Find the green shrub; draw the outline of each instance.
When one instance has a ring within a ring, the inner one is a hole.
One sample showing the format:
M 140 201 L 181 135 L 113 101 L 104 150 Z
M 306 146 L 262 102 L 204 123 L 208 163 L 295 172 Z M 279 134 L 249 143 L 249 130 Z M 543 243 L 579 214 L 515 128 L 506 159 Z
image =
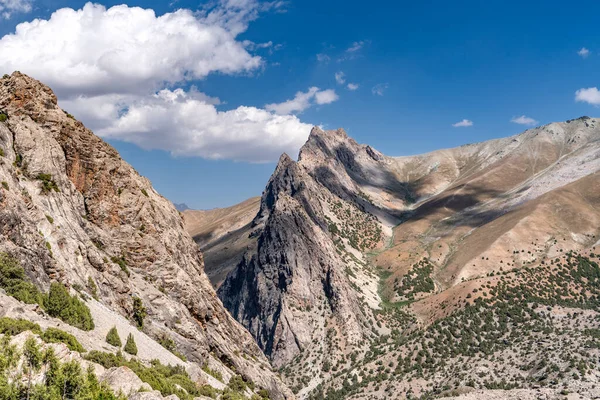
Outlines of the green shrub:
M 86 351 L 85 349 L 72 334 L 56 328 L 50 327 L 41 335 L 42 340 L 48 343 L 62 343 L 66 344 L 68 348 L 72 351 L 76 351 L 82 353 Z
M 0 150 L 0 157 L 4 157 L 5 155 L 5 153 L 3 149 L 1 147 Z
M 0 112 L 0 122 L 4 122 L 7 121 L 8 117 L 7 114 L 6 114 L 2 112 L 1 114 Z
M 23 319 L 15 319 L 7 317 L 2 317 L 0 320 L 0 334 L 3 334 L 13 336 L 17 335 L 25 331 L 30 331 L 37 334 L 41 334 L 41 329 L 39 325 L 30 321 Z
M 89 277 L 88 278 L 88 288 L 93 298 L 98 301 L 99 299 L 98 292 L 98 288 L 91 276 Z
M 76 297 L 69 294 L 67 289 L 62 284 L 56 283 L 51 283 L 50 290 L 46 306 L 46 310 L 50 316 L 59 318 L 65 322 L 81 329 L 88 331 L 94 329 L 94 323 L 89 309 L 86 304 Z
M 137 355 L 138 350 L 134 339 L 132 334 L 130 333 L 127 338 L 127 339 L 126 343 L 124 347 L 124 351 L 132 355 Z
M 2 186 L 5 190 L 9 190 L 9 186 L 7 182 L 6 181 L 2 181 Z
M 120 352 L 116 354 L 92 351 L 86 354 L 85 359 L 104 366 L 106 368 L 125 366 L 129 367 L 142 381 L 149 384 L 153 390 L 159 390 L 164 397 L 175 393 L 181 400 L 190 400 L 201 395 L 212 397 L 216 397 L 216 391 L 210 387 L 198 386 L 189 376 L 182 366 L 163 365 L 157 360 L 152 360 L 150 368 L 138 361 L 134 360 L 127 361 Z
M 113 326 L 108 332 L 106 337 L 106 341 L 107 343 L 120 348 L 122 345 L 121 339 L 115 326 Z
M 46 215 L 46 219 L 52 224 L 54 223 L 54 221 L 53 217 L 52 217 L 48 215 Z
M 126 273 L 128 277 L 129 275 L 130 277 L 130 273 L 128 269 L 126 261 L 124 257 L 125 256 L 118 257 L 114 256 L 110 258 L 112 262 L 118 264 L 122 271 Z
M 27 371 L 36 371 L 43 367 L 45 368 L 44 381 L 30 385 L 30 380 L 9 379 L 14 372 L 19 360 L 19 353 L 6 338 L 0 340 L 0 360 L 4 361 L 0 364 L 0 399 L 15 400 L 28 398 L 36 400 L 78 399 L 111 400 L 125 400 L 124 396 L 114 394 L 108 386 L 99 382 L 91 366 L 85 373 L 78 362 L 74 360 L 62 364 L 57 358 L 53 349 L 49 348 L 42 352 L 33 338 L 25 343 L 24 352 Z
M 203 371 L 212 376 L 218 380 L 222 382 L 223 382 L 223 377 L 221 373 L 221 372 L 212 369 L 207 365 L 206 365 L 202 367 L 202 369 Z
M 54 190 L 56 192 L 60 192 L 60 190 L 57 185 L 55 181 L 52 179 L 52 175 L 50 174 L 41 173 L 36 176 L 36 179 L 40 180 L 42 185 L 41 190 L 42 188 L 42 194 L 47 194 Z
M 187 361 L 187 358 L 183 354 L 178 351 L 177 352 L 177 347 L 175 341 L 166 334 L 163 334 L 157 338 L 158 343 L 162 345 L 165 348 L 184 361 Z
M 120 351 L 116 354 L 92 350 L 85 355 L 84 358 L 89 361 L 99 364 L 108 369 L 121 366 L 126 365 L 127 362 L 122 355 Z
M 28 281 L 23 269 L 15 258 L 6 253 L 0 253 L 0 287 L 4 289 L 8 295 L 28 304 L 38 304 L 44 307 L 45 295 L 39 291 L 35 285 Z
M 134 297 L 133 300 L 133 318 L 139 328 L 143 328 L 144 324 L 144 319 L 147 315 L 147 311 L 143 304 L 141 299 L 138 297 Z
M 149 196 L 146 190 L 145 189 L 141 189 L 142 194 L 147 197 L 149 197 Z

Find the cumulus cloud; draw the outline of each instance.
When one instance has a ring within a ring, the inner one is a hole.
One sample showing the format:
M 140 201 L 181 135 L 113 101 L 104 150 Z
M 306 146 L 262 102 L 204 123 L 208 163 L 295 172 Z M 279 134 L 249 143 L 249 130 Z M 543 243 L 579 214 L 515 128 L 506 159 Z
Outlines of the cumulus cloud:
M 381 83 L 376 85 L 372 88 L 372 92 L 374 95 L 383 96 L 389 85 L 386 83 Z
M 463 119 L 463 120 L 458 122 L 454 124 L 451 125 L 454 127 L 468 127 L 473 126 L 473 122 L 472 121 L 467 119 Z
M 321 105 L 324 104 L 329 104 L 339 99 L 339 96 L 331 89 L 321 91 L 318 87 L 311 87 L 305 92 L 298 91 L 294 98 L 281 103 L 266 104 L 265 109 L 274 112 L 277 114 L 283 115 L 302 112 L 315 104 Z
M 583 47 L 576 53 L 583 58 L 587 58 L 589 56 L 590 52 L 587 48 Z
M 32 8 L 32 0 L 0 0 L 0 15 L 5 19 L 9 19 L 12 15 L 12 13 L 16 12 L 20 12 L 24 13 L 31 12 Z
M 585 102 L 596 106 L 600 106 L 600 92 L 596 86 L 591 88 L 583 88 L 576 91 L 575 101 L 579 102 Z
M 338 84 L 344 84 L 345 82 L 345 73 L 341 71 L 335 73 L 335 79 Z
M 62 106 L 102 137 L 130 142 L 146 149 L 161 149 L 176 155 L 255 162 L 275 161 L 284 150 L 293 156 L 308 137 L 311 127 L 292 115 L 277 115 L 265 109 L 242 106 L 226 111 L 217 110 L 220 100 L 193 89 L 185 90 L 177 87 L 191 81 L 204 79 L 211 74 L 249 74 L 261 68 L 265 62 L 260 57 L 250 53 L 256 49 L 276 49 L 272 42 L 258 43 L 237 40 L 237 36 L 248 28 L 249 23 L 265 11 L 284 12 L 285 1 L 260 2 L 256 0 L 218 0 L 198 13 L 183 9 L 157 17 L 153 10 L 123 5 L 107 8 L 101 5 L 89 3 L 79 10 L 64 8 L 56 11 L 46 20 L 39 19 L 19 24 L 15 32 L 0 39 L 0 74 L 19 70 L 40 80 L 54 89 Z M 331 92 L 315 90 L 309 93 L 308 106 L 334 101 Z M 2 5 L 17 0 L 0 0 Z
M 358 89 L 359 88 L 359 84 L 353 83 L 348 83 L 347 88 L 352 91 L 354 91 Z
M 538 121 L 532 118 L 528 117 L 524 115 L 522 115 L 518 117 L 513 117 L 510 121 L 517 124 L 531 126 L 538 124 Z
M 79 118 L 89 121 L 89 125 L 102 137 L 133 143 L 145 149 L 158 149 L 165 150 L 176 156 L 198 156 L 211 159 L 226 159 L 258 163 L 276 160 L 283 151 L 295 157 L 298 150 L 306 140 L 312 127 L 292 115 L 277 115 L 263 109 L 243 106 L 227 111 L 218 111 L 214 104 L 219 101 L 193 90 L 187 92 L 181 89 L 163 89 L 152 96 L 120 95 L 106 95 L 80 98 L 63 102 L 63 106 Z
M 339 97 L 333 89 L 329 89 L 327 90 L 319 91 L 315 93 L 315 100 L 316 104 L 321 105 L 333 103 L 339 99 Z
M 18 70 L 33 76 L 54 88 L 60 96 L 76 94 L 138 93 L 143 91 L 159 89 L 165 83 L 171 84 L 191 79 L 201 79 L 214 72 L 229 74 L 249 72 L 262 66 L 262 59 L 249 53 L 243 44 L 236 40 L 236 35 L 244 31 L 255 16 L 256 9 L 251 6 L 252 2 L 248 0 L 238 0 L 239 5 L 233 9 L 222 7 L 199 17 L 189 10 L 180 10 L 157 17 L 153 10 L 123 5 L 106 8 L 101 5 L 88 3 L 80 10 L 65 8 L 55 11 L 48 20 L 36 20 L 19 24 L 14 34 L 4 36 L 0 41 L 0 72 L 7 73 Z

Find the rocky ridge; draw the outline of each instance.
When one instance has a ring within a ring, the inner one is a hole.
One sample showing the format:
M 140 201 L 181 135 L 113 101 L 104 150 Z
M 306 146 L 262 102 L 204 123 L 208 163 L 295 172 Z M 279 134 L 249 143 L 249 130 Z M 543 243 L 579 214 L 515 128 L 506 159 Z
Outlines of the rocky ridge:
M 0 124 L 0 182 L 0 251 L 9 253 L 20 261 L 29 277 L 42 289 L 47 289 L 51 281 L 58 281 L 70 287 L 76 286 L 90 293 L 92 284 L 97 287 L 99 300 L 107 307 L 122 316 L 132 316 L 134 296 L 140 298 L 149 313 L 144 330 L 153 338 L 166 333 L 174 339 L 179 350 L 198 365 L 217 364 L 228 370 L 234 369 L 245 378 L 270 391 L 274 398 L 289 398 L 291 394 L 271 370 L 261 351 L 250 336 L 224 309 L 204 273 L 202 257 L 183 227 L 182 218 L 173 205 L 154 190 L 148 180 L 142 177 L 109 146 L 58 106 L 56 97 L 48 87 L 25 75 L 17 72 L 0 80 L 0 109 L 5 116 Z
M 564 268 L 576 269 L 575 276 L 594 262 L 594 246 L 599 244 L 600 120 L 586 117 L 527 130 L 519 135 L 411 157 L 389 157 L 348 137 L 343 130 L 327 131 L 314 128 L 296 163 L 284 154 L 263 193 L 251 235 L 257 241 L 217 291 L 227 308 L 251 333 L 301 398 L 400 398 L 443 393 L 443 387 L 456 388 L 467 385 L 477 388 L 529 388 L 528 378 L 548 376 L 562 382 L 558 374 L 532 365 L 551 362 L 556 371 L 568 370 L 563 359 L 547 360 L 548 345 L 528 357 L 514 358 L 523 348 L 513 344 L 496 355 L 521 366 L 509 371 L 478 353 L 458 361 L 449 355 L 429 356 L 436 366 L 448 363 L 479 378 L 471 381 L 449 368 L 411 371 L 407 366 L 423 365 L 422 354 L 428 345 L 439 347 L 438 324 L 455 324 L 475 307 L 490 318 L 498 312 L 489 293 L 511 299 L 508 303 L 517 313 L 527 311 L 535 321 L 588 309 L 591 299 L 568 300 L 542 291 L 528 276 L 531 268 L 543 268 L 537 279 L 547 279 L 550 288 L 563 284 Z M 553 343 L 561 343 L 586 364 L 594 354 L 584 352 L 585 335 L 576 322 L 532 322 L 532 329 L 556 330 Z M 558 305 L 549 316 L 521 305 L 512 285 L 523 278 L 520 270 L 527 271 L 523 293 L 536 298 L 543 305 Z M 483 324 L 479 329 L 501 330 L 503 335 L 521 335 L 529 344 L 541 339 L 523 330 Z M 575 381 L 564 382 L 570 389 L 585 392 L 592 389 L 598 373 L 593 370 L 582 387 Z M 580 266 L 565 258 L 568 251 L 583 252 Z M 595 310 L 586 315 L 586 325 L 599 316 Z M 483 291 L 485 303 L 474 303 Z M 483 379 L 492 370 L 494 382 Z M 562 266 L 544 269 L 551 262 Z

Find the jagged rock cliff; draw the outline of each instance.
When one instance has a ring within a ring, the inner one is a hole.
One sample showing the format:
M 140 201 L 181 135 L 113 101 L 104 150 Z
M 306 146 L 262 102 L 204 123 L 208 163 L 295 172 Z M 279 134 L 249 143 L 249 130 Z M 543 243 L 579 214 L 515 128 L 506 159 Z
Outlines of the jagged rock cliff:
M 16 72 L 0 80 L 0 112 L 5 116 L 0 124 L 0 249 L 18 258 L 31 279 L 45 290 L 52 280 L 89 289 L 93 282 L 104 305 L 126 316 L 132 315 L 132 296 L 140 297 L 148 312 L 147 333 L 154 336 L 167 331 L 191 360 L 199 363 L 216 362 L 232 368 L 262 387 L 269 389 L 275 398 L 291 397 L 290 393 L 273 372 L 253 339 L 225 310 L 204 274 L 202 256 L 183 227 L 182 218 L 173 205 L 154 190 L 150 183 L 119 157 L 118 153 L 57 105 L 57 99 L 50 89 L 34 79 Z
M 321 381 L 321 370 L 347 350 L 363 348 L 369 338 L 377 335 L 372 315 L 363 304 L 370 303 L 373 308 L 378 308 L 377 277 L 367 266 L 361 252 L 383 245 L 383 224 L 374 216 L 375 212 L 391 221 L 394 217 L 375 203 L 364 191 L 358 180 L 379 180 L 384 191 L 391 182 L 384 182 L 385 176 L 379 176 L 386 167 L 386 159 L 368 146 L 359 146 L 341 130 L 325 132 L 316 127 L 301 151 L 299 161 L 295 162 L 283 154 L 262 196 L 260 209 L 254 221 L 253 236 L 258 236 L 257 251 L 250 250 L 239 265 L 228 277 L 218 291 L 220 297 L 233 315 L 248 328 L 275 366 L 283 366 L 298 356 L 294 363 L 308 362 L 314 372 L 307 386 L 314 387 Z M 381 198 L 380 193 L 376 193 L 378 202 Z

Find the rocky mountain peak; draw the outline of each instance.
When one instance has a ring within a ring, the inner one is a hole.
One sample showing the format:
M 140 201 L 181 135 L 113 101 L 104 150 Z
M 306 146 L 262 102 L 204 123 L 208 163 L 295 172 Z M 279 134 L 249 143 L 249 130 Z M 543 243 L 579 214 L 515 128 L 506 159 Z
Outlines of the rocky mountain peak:
M 272 372 L 260 350 L 252 338 L 224 309 L 203 271 L 203 259 L 197 247 L 183 228 L 182 218 L 173 205 L 154 190 L 150 182 L 139 174 L 119 156 L 118 152 L 57 105 L 56 96 L 47 86 L 23 74 L 16 72 L 0 79 L 0 111 L 9 117 L 0 122 L 0 182 L 0 252 L 7 252 L 20 261 L 30 279 L 45 290 L 53 280 L 71 287 L 96 288 L 98 300 L 114 313 L 130 317 L 134 308 L 133 297 L 140 298 L 148 314 L 144 331 L 152 337 L 167 335 L 175 340 L 180 349 L 185 349 L 189 360 L 202 364 L 215 363 L 224 368 L 234 368 L 250 380 L 271 391 L 275 397 L 282 398 L 292 396 Z M 264 360 L 258 364 L 250 359 Z

